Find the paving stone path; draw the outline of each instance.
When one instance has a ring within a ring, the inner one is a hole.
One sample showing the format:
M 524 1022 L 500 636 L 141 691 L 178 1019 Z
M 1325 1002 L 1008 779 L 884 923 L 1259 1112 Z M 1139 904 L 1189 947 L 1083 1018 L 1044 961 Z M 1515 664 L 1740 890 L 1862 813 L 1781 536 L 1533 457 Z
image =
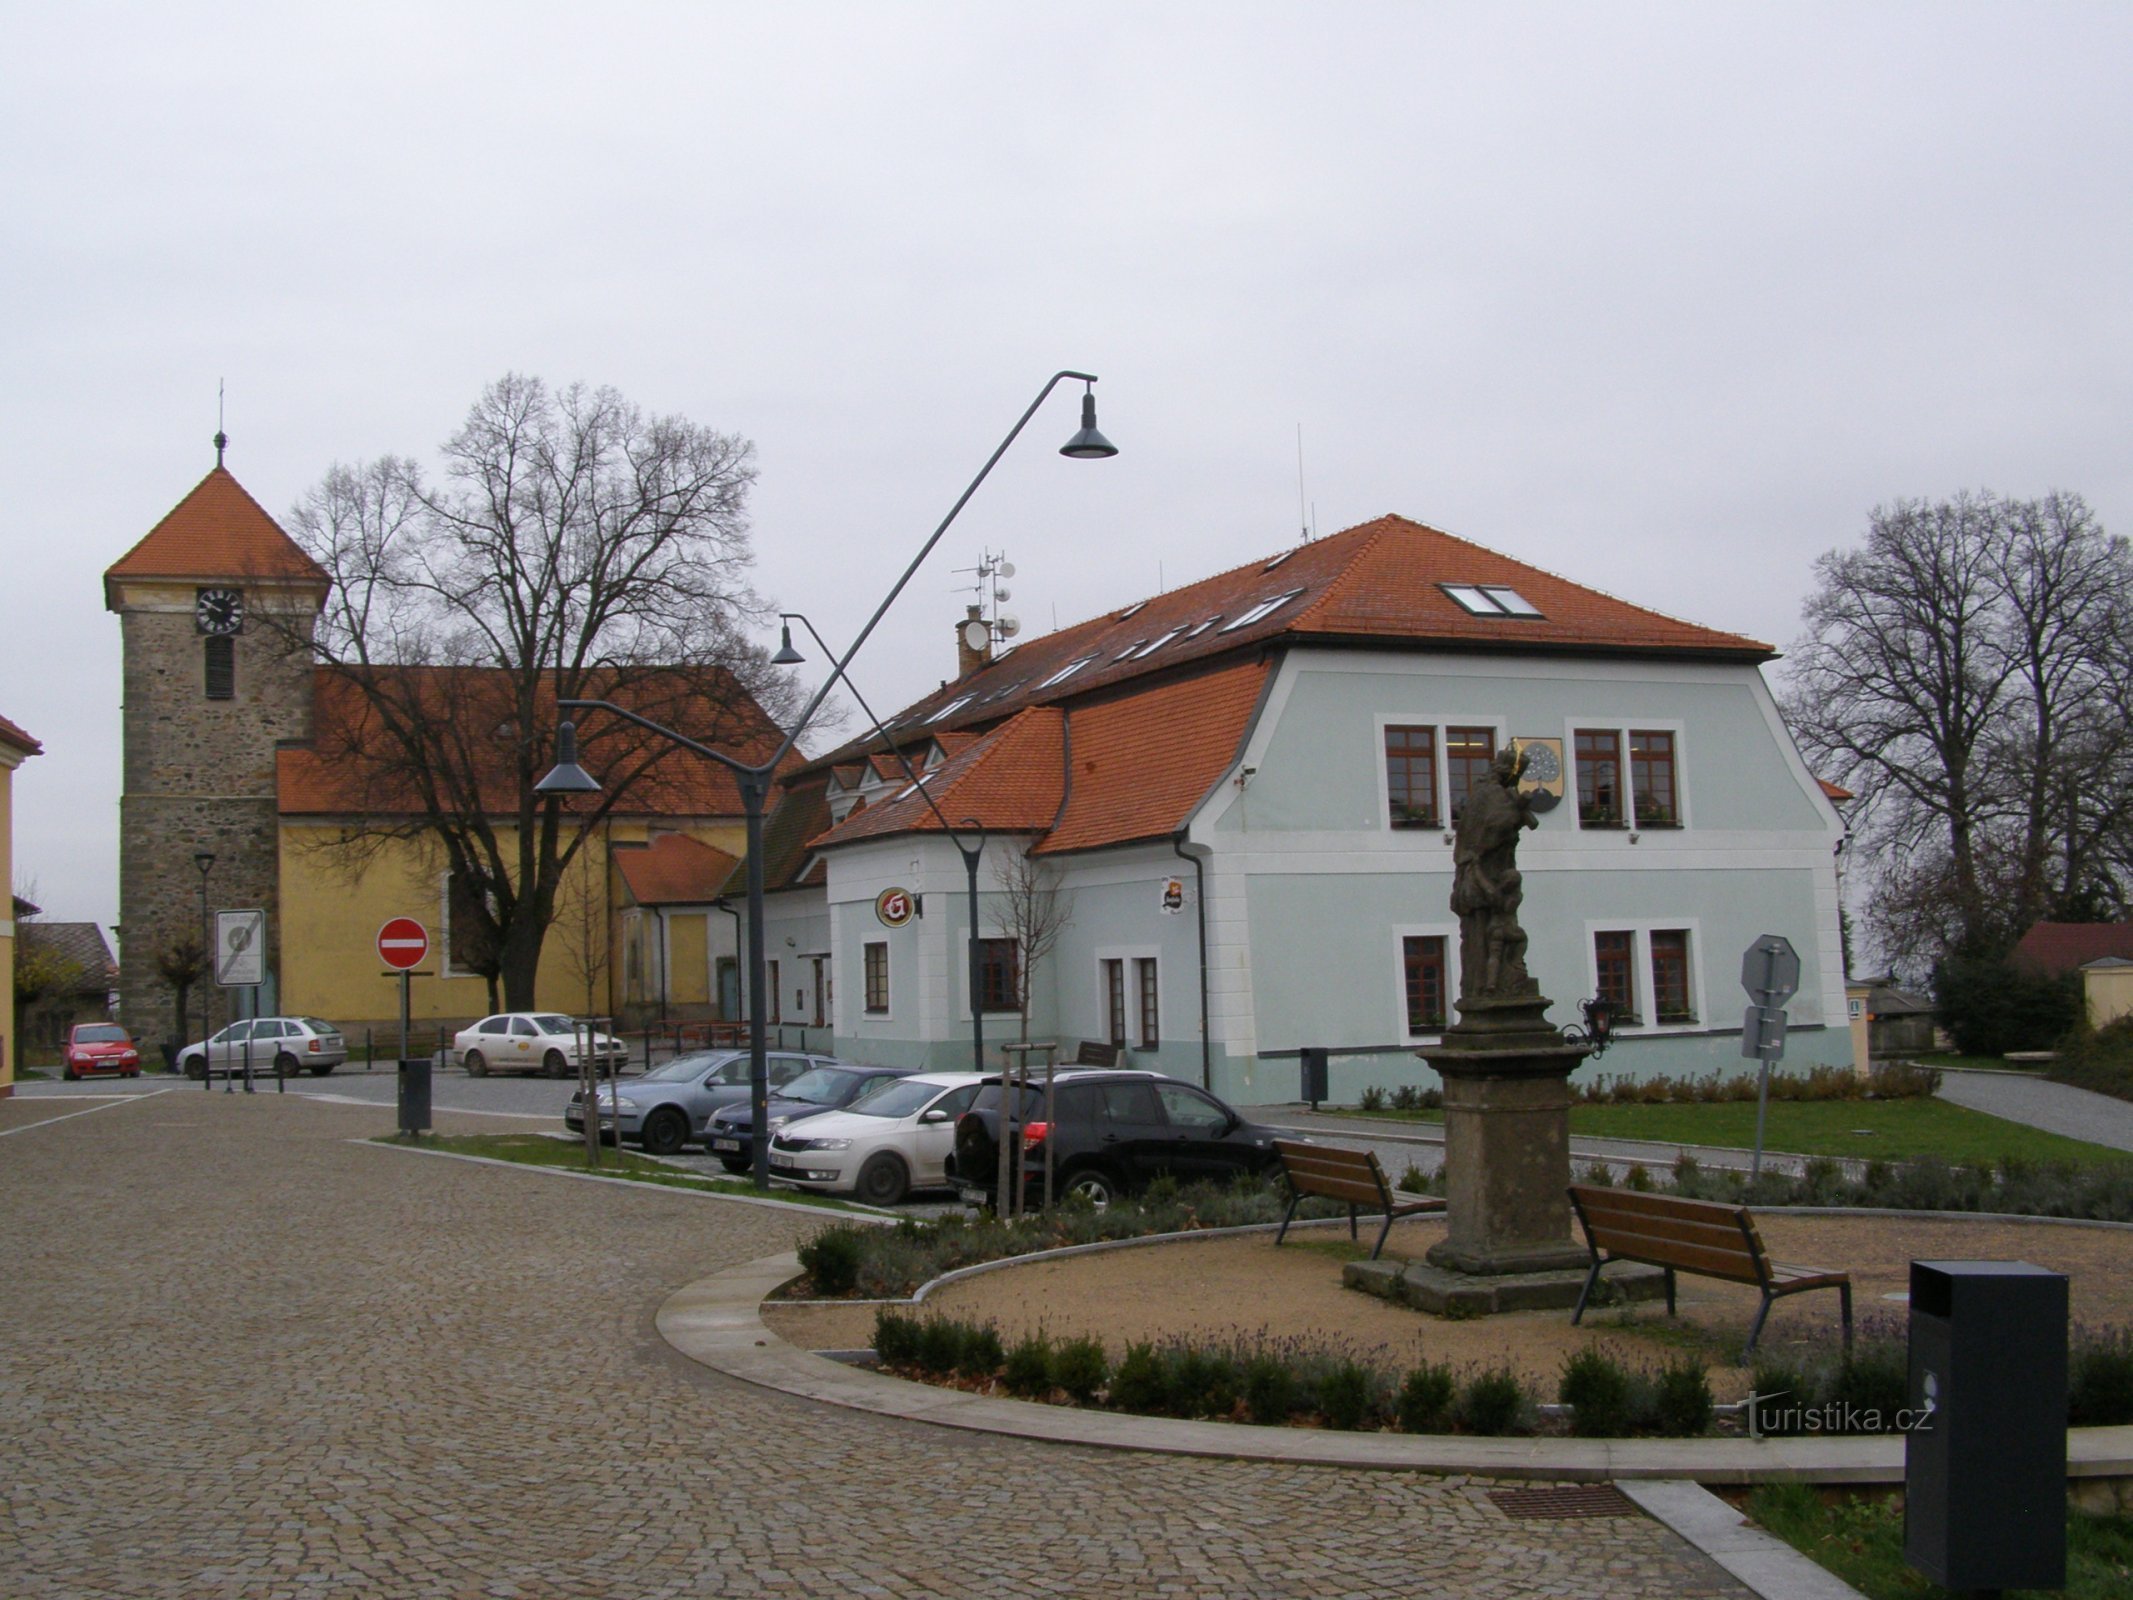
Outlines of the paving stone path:
M 705 1373 L 656 1338 L 652 1314 L 669 1289 L 722 1267 L 791 1247 L 812 1222 L 787 1212 L 430 1158 L 348 1142 L 386 1129 L 376 1111 L 300 1099 L 177 1092 L 61 1119 L 22 1099 L 0 1108 L 0 1591 L 14 1600 L 259 1597 L 954 1596 L 1745 1596 L 1719 1568 L 1651 1520 L 1512 1521 L 1470 1480 L 1145 1456 L 970 1436 L 806 1403 Z

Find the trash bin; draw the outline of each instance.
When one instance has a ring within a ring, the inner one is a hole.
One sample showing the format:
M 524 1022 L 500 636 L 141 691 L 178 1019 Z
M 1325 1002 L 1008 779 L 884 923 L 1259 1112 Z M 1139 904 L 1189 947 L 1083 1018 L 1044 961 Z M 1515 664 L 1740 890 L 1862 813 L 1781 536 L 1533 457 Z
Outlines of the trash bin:
M 1330 1098 L 1328 1087 L 1329 1069 L 1328 1065 L 1329 1049 L 1320 1047 L 1304 1047 L 1300 1052 L 1302 1075 L 1302 1096 L 1315 1110 L 1320 1103 Z
M 426 1057 L 398 1060 L 398 1130 L 404 1134 L 415 1134 L 429 1131 L 431 1127 L 432 1089 L 432 1061 Z
M 1916 1261 L 1911 1262 L 1907 1394 L 1912 1415 L 1905 1419 L 1905 1559 L 1924 1575 L 1949 1590 L 2058 1589 L 2065 1583 L 2068 1280 L 2024 1261 Z

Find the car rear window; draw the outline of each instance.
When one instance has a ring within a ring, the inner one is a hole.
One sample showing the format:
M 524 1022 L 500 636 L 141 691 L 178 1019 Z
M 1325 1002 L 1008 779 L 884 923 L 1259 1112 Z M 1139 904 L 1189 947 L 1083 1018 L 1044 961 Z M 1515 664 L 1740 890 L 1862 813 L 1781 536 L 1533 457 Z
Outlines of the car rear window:
M 1002 1086 L 996 1083 L 982 1086 L 971 1108 L 977 1111 L 998 1111 L 1002 1101 Z M 1042 1092 L 1036 1089 L 1024 1089 L 1022 1093 L 1021 1108 L 1018 1117 L 1025 1120 L 1041 1111 L 1043 1103 Z
M 322 1035 L 333 1035 L 338 1034 L 340 1030 L 332 1023 L 320 1019 L 307 1017 L 302 1020 L 304 1026 L 308 1028 L 314 1033 Z

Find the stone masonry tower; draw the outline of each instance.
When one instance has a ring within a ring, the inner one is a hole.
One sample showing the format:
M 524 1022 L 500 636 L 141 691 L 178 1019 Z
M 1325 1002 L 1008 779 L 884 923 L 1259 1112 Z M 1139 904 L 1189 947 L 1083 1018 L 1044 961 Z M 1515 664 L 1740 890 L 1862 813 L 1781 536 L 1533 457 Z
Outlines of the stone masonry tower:
M 174 993 L 157 971 L 158 957 L 180 938 L 202 936 L 202 878 L 195 855 L 213 853 L 206 894 L 210 909 L 267 909 L 269 985 L 280 971 L 276 746 L 310 735 L 313 666 L 305 649 L 328 591 L 328 578 L 222 466 L 223 438 L 218 434 L 216 467 L 104 576 L 106 606 L 121 619 L 123 646 L 123 767 L 120 851 L 120 1018 L 147 1050 L 178 1035 Z M 199 1026 L 202 992 L 210 994 L 219 1026 L 225 1001 L 208 979 L 189 1003 L 193 1029 Z

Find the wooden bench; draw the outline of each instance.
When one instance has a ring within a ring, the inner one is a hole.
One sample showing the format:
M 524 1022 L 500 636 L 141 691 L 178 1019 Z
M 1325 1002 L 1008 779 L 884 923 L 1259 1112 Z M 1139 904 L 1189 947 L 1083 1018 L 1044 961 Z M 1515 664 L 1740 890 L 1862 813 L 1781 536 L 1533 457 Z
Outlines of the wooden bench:
M 1384 1211 L 1385 1220 L 1370 1256 L 1377 1260 L 1394 1221 L 1405 1216 L 1444 1209 L 1445 1201 L 1436 1197 L 1397 1198 L 1374 1153 L 1299 1141 L 1274 1141 L 1292 1197 L 1275 1242 L 1280 1245 L 1301 1201 L 1310 1194 L 1347 1202 L 1352 1239 L 1358 1238 L 1357 1221 L 1359 1207 Z
M 1081 1067 L 1116 1068 L 1120 1063 L 1121 1047 L 1110 1043 L 1084 1040 L 1080 1043 L 1072 1065 Z
M 1743 1359 L 1752 1354 L 1774 1299 L 1814 1289 L 1835 1288 L 1840 1292 L 1845 1348 L 1852 1344 L 1852 1287 L 1847 1273 L 1771 1261 L 1747 1207 L 1598 1186 L 1571 1185 L 1568 1195 L 1595 1257 L 1571 1319 L 1577 1324 L 1607 1260 L 1629 1260 L 1664 1268 L 1667 1313 L 1674 1316 L 1676 1270 L 1757 1286 L 1762 1298 L 1743 1351 Z

